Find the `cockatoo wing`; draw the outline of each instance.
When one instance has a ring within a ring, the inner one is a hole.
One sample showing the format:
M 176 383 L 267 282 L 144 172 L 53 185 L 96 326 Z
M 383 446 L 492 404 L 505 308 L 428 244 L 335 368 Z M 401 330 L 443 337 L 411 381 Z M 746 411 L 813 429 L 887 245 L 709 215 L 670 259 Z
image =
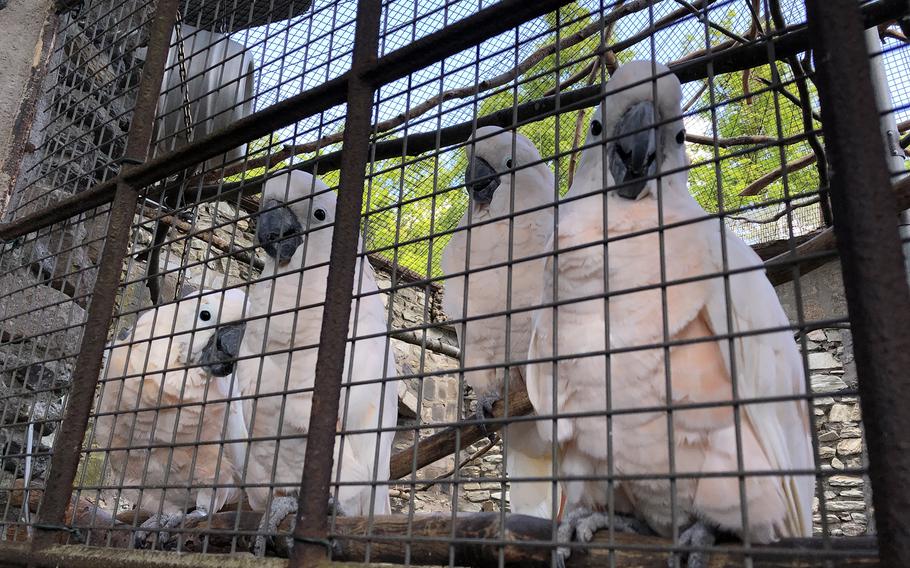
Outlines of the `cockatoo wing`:
M 801 395 L 805 394 L 805 381 L 801 357 L 789 330 L 736 337 L 732 345 L 732 363 L 726 340 L 721 343 L 728 372 L 735 375 L 739 399 Z M 789 321 L 772 286 L 760 269 L 730 275 L 730 296 L 728 301 L 721 282 L 707 304 L 707 312 L 713 332 L 718 335 L 746 332 L 789 325 Z M 814 463 L 810 437 L 808 407 L 804 400 L 744 405 L 744 410 L 773 469 L 814 469 Z M 781 537 L 811 537 L 814 476 L 781 476 L 782 489 L 788 509 Z M 728 269 L 734 270 L 763 265 L 760 257 L 738 237 L 727 231 L 726 238 Z M 732 327 L 728 327 L 727 305 Z M 719 249 L 715 258 L 722 258 Z

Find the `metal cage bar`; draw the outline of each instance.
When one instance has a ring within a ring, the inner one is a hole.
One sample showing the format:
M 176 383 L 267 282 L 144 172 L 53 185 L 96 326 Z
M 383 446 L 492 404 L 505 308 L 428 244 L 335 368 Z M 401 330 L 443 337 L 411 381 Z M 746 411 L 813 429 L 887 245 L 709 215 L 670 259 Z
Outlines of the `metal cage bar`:
M 910 352 L 904 346 L 910 325 L 910 298 L 895 215 L 896 206 L 882 138 L 863 28 L 854 2 L 807 1 L 807 10 L 816 56 L 823 123 L 834 168 L 831 178 L 831 198 L 836 220 L 834 228 L 843 265 L 844 283 L 855 342 L 855 357 L 861 377 L 859 385 L 869 448 L 870 471 L 882 564 L 889 566 L 910 566 L 910 455 L 903 451 L 910 443 L 910 415 L 904 410 L 910 390 L 906 372 L 910 367 Z M 838 81 L 845 73 L 852 78 L 848 81 Z
M 342 76 L 254 114 L 223 131 L 146 162 L 169 39 L 178 8 L 175 0 L 159 0 L 127 145 L 125 166 L 118 177 L 98 184 L 57 207 L 0 226 L 2 239 L 18 237 L 98 206 L 111 203 L 106 240 L 64 419 L 55 443 L 52 465 L 54 474 L 48 483 L 35 537 L 23 560 L 21 545 L 0 546 L 0 557 L 43 565 L 66 562 L 66 550 L 49 548 L 63 527 L 89 416 L 137 201 L 143 197 L 143 188 L 204 159 L 321 109 L 347 102 L 343 149 L 291 167 L 302 169 L 340 169 L 338 213 L 332 244 L 305 463 L 301 478 L 291 566 L 316 566 L 325 561 L 332 547 L 329 534 L 347 545 L 334 559 L 424 560 L 435 563 L 454 562 L 449 545 L 459 543 L 462 560 L 490 566 L 510 562 L 549 566 L 553 545 L 550 525 L 496 513 L 463 522 L 453 515 L 446 526 L 447 547 L 431 547 L 440 532 L 420 534 L 410 511 L 407 538 L 395 533 L 396 525 L 375 526 L 370 517 L 367 537 L 359 533 L 361 519 L 342 519 L 330 534 L 324 502 L 332 484 L 332 464 L 356 263 L 367 261 L 357 251 L 366 167 L 383 156 L 398 157 L 439 149 L 444 143 L 464 140 L 478 125 L 495 124 L 511 127 L 542 117 L 595 105 L 604 94 L 598 85 L 548 97 L 479 118 L 475 107 L 472 121 L 432 132 L 409 135 L 406 125 L 401 138 L 370 144 L 376 95 L 382 85 L 563 5 L 566 1 L 528 2 L 505 0 L 387 55 L 379 56 L 381 1 L 358 2 L 352 67 Z M 910 419 L 901 406 L 910 354 L 901 347 L 910 305 L 893 217 L 898 207 L 880 193 L 891 186 L 884 163 L 862 29 L 907 11 L 904 1 L 890 0 L 866 4 L 808 1 L 808 26 L 716 56 L 710 53 L 673 69 L 681 78 L 704 77 L 793 56 L 811 46 L 817 54 L 824 132 L 834 171 L 830 186 L 853 330 L 868 439 L 882 564 L 910 565 L 910 533 L 906 513 L 910 506 L 910 459 L 903 450 L 910 435 Z M 432 440 L 464 449 L 483 436 L 482 422 L 492 430 L 511 422 L 532 419 L 526 393 L 520 391 L 495 406 L 493 417 L 437 434 Z M 625 545 L 612 534 L 609 546 L 599 543 L 589 563 L 652 554 L 658 546 Z M 820 548 L 805 555 L 819 564 L 844 552 L 869 555 L 871 543 L 861 538 L 850 552 L 831 545 L 826 536 Z M 399 454 L 392 479 L 434 459 L 417 455 L 416 441 L 413 454 Z M 761 559 L 764 552 L 747 541 L 745 550 L 730 551 L 728 563 Z M 151 556 L 111 551 L 100 554 L 128 565 L 140 564 Z M 252 532 L 250 518 L 238 513 L 233 532 Z M 223 196 L 227 190 L 257 187 L 254 181 L 210 189 Z M 427 323 L 407 328 L 409 333 L 422 333 L 425 352 Z M 791 241 L 792 268 L 798 277 L 800 258 Z M 855 77 L 846 86 L 834 79 L 846 69 Z M 766 552 L 772 559 L 799 552 L 783 549 Z M 650 409 L 671 412 L 690 407 L 669 404 Z M 661 343 L 632 349 L 675 346 L 665 334 Z M 161 564 L 180 565 L 188 559 L 160 558 Z M 429 266 L 426 279 L 417 279 L 418 285 L 434 282 Z M 731 406 L 727 401 L 691 407 Z M 738 476 L 755 475 L 740 464 Z M 87 552 L 79 547 L 63 547 L 74 554 Z M 612 290 L 597 299 L 630 292 Z M 501 315 L 507 318 L 517 311 L 508 306 Z M 734 397 L 734 405 L 756 402 Z M 786 330 L 806 328 L 801 314 L 799 324 Z M 721 226 L 728 210 L 715 216 Z M 713 338 L 733 341 L 735 333 Z M 672 481 L 687 476 L 670 472 Z M 434 183 L 433 200 L 442 191 Z M 623 351 L 609 348 L 599 356 Z M 721 277 L 733 273 L 725 264 Z M 408 547 L 408 555 L 391 549 Z M 815 392 L 801 397 L 812 402 Z M 91 565 L 80 557 L 74 564 Z M 815 469 L 801 472 L 823 476 Z M 655 32 L 652 11 L 649 30 Z M 511 271 L 512 255 L 504 266 Z
M 139 192 L 137 187 L 120 180 L 117 184 L 110 210 L 107 230 L 100 265 L 73 377 L 73 385 L 67 404 L 61 429 L 55 441 L 51 464 L 54 474 L 48 482 L 46 499 L 41 509 L 32 550 L 39 550 L 51 544 L 59 532 L 67 529 L 61 525 L 68 506 L 90 412 L 95 396 L 95 389 L 101 369 L 102 357 L 111 320 L 122 267 L 130 237 L 131 224 Z M 178 5 L 177 0 L 159 0 L 153 18 L 149 21 L 150 47 L 139 85 L 139 91 L 123 161 L 126 171 L 147 158 L 151 142 L 157 101 L 164 72 L 169 37 L 175 21 Z

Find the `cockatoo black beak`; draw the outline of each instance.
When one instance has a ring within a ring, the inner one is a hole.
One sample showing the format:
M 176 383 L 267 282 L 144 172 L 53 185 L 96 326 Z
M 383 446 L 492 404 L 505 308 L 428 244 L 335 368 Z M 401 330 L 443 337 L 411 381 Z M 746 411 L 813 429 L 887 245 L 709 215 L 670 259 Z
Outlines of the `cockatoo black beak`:
M 198 362 L 214 376 L 226 376 L 232 373 L 245 328 L 245 324 L 232 324 L 219 327 L 203 348 Z
M 616 138 L 610 154 L 610 169 L 615 183 L 620 186 L 616 191 L 621 197 L 634 200 L 640 198 L 649 178 L 654 175 L 656 168 L 656 147 L 655 110 L 651 101 L 641 101 L 631 106 L 621 118 L 614 133 Z
M 286 265 L 302 243 L 302 227 L 296 215 L 286 206 L 275 200 L 270 200 L 262 205 L 266 210 L 258 215 L 256 238 L 269 256 L 276 260 L 279 265 Z
M 498 175 L 496 171 L 487 161 L 480 157 L 474 157 L 470 161 L 465 173 L 465 185 L 475 206 L 484 207 L 489 205 L 493 198 L 494 193 L 501 183 Z

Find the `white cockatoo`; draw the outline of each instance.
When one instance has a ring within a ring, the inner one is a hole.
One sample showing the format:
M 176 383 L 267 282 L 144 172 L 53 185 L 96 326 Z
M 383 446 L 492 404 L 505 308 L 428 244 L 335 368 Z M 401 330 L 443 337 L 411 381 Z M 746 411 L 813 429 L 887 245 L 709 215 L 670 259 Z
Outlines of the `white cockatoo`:
M 135 326 L 112 344 L 97 400 L 97 416 L 94 428 L 94 445 L 108 449 L 105 457 L 115 484 L 126 487 L 124 497 L 152 516 L 142 527 L 147 529 L 179 527 L 187 510 L 195 507 L 191 515 L 198 517 L 217 512 L 227 503 L 239 502 L 243 491 L 237 487 L 237 473 L 242 469 L 244 456 L 242 440 L 247 438 L 241 403 L 229 400 L 240 394 L 232 375 L 243 332 L 243 323 L 235 323 L 243 317 L 245 295 L 239 289 L 215 292 L 207 290 L 188 296 L 177 302 L 146 311 L 138 318 Z M 136 537 L 142 545 L 147 535 L 141 531 Z M 224 444 L 225 439 L 237 442 Z
M 312 400 L 315 374 L 337 198 L 321 180 L 305 172 L 295 171 L 272 178 L 265 184 L 257 224 L 257 238 L 267 254 L 261 281 L 252 285 L 249 292 L 249 318 L 240 353 L 237 374 L 243 396 L 251 397 L 243 402 L 248 429 L 252 438 L 283 438 L 278 445 L 273 441 L 256 441 L 251 443 L 245 482 L 260 485 L 246 488 L 250 504 L 255 511 L 270 511 L 263 518 L 263 529 L 273 533 L 281 519 L 296 508 L 296 496 L 302 475 Z M 397 376 L 394 357 L 384 336 L 388 330 L 385 310 L 370 263 L 358 259 L 354 287 L 355 295 L 367 294 L 353 301 L 349 334 L 356 330 L 357 336 L 374 335 L 347 345 L 344 383 L 353 385 L 342 389 L 338 420 L 338 431 L 391 429 L 383 432 L 345 435 L 336 437 L 334 478 L 341 482 L 334 505 L 347 515 L 390 514 L 388 486 L 394 427 L 397 423 L 397 381 L 379 381 Z M 261 551 L 264 541 L 260 540 L 256 548 Z M 258 358 L 256 354 L 275 352 Z
M 745 477 L 745 525 L 737 471 L 814 470 L 806 400 L 740 405 L 737 430 L 732 404 L 655 412 L 664 405 L 689 405 L 769 397 L 802 396 L 806 390 L 802 360 L 789 330 L 786 316 L 756 254 L 717 219 L 710 219 L 688 192 L 680 82 L 666 67 L 647 60 L 622 65 L 607 84 L 605 99 L 592 116 L 585 149 L 567 198 L 578 198 L 561 205 L 553 246 L 560 251 L 557 268 L 548 260 L 542 301 L 566 302 L 609 292 L 608 297 L 565 304 L 536 313 L 529 358 L 557 357 L 559 362 L 530 365 L 527 376 L 528 395 L 539 415 L 613 411 L 613 415 L 559 418 L 555 430 L 562 477 L 620 475 L 619 481 L 567 480 L 566 519 L 559 531 L 561 540 L 589 540 L 595 530 L 611 525 L 632 531 L 643 522 L 653 531 L 668 538 L 678 529 L 680 546 L 711 546 L 718 531 L 737 534 L 759 543 L 810 535 L 814 478 L 809 475 L 758 475 Z M 707 555 L 691 553 L 688 566 L 705 566 Z M 540 423 L 542 436 L 553 435 L 552 422 Z M 728 277 L 696 278 L 726 271 L 739 271 Z M 683 473 L 675 481 L 675 504 L 668 476 Z M 733 340 L 701 339 L 734 334 Z M 667 285 L 664 296 L 660 285 L 688 279 L 685 283 Z M 631 516 L 604 514 L 611 509 Z
M 470 207 L 458 224 L 459 231 L 454 234 L 443 253 L 441 265 L 446 276 L 443 309 L 450 319 L 481 317 L 455 324 L 463 350 L 465 367 L 496 365 L 501 367 L 464 372 L 465 380 L 478 395 L 478 414 L 482 417 L 501 396 L 506 375 L 504 366 L 508 361 L 526 361 L 533 313 L 526 308 L 536 306 L 541 296 L 546 247 L 553 230 L 553 208 L 545 205 L 554 203 L 558 189 L 552 172 L 533 143 L 523 135 L 493 127 L 481 127 L 474 134 L 464 182 L 470 196 Z M 504 433 L 506 444 L 506 472 L 511 479 L 553 477 L 552 444 L 543 440 L 532 422 L 519 422 L 507 426 Z M 551 518 L 558 509 L 559 492 L 554 497 L 552 481 L 510 481 L 510 506 L 511 512 Z M 509 318 L 501 314 L 508 309 L 514 311 Z

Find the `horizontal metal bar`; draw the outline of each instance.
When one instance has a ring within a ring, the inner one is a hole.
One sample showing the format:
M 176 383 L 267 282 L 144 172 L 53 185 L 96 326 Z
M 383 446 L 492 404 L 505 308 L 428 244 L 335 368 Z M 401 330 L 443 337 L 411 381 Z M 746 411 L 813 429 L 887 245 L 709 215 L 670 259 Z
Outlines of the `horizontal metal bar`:
M 593 107 L 601 101 L 602 91 L 600 85 L 593 85 L 522 103 L 516 107 L 505 109 L 433 131 L 423 132 L 376 143 L 372 155 L 374 161 L 420 155 L 425 152 L 461 143 L 469 138 L 475 127 L 496 126 L 507 129 L 546 118 L 554 114 Z M 804 52 L 810 47 L 810 37 L 806 26 L 795 26 L 782 36 L 761 40 L 704 56 L 670 67 L 683 84 L 705 79 L 709 74 L 709 65 L 713 74 L 741 71 L 768 63 L 768 42 L 774 42 L 774 56 L 778 60 Z M 864 22 L 870 28 L 901 15 L 905 9 L 900 0 L 884 0 L 863 6 Z M 258 194 L 263 177 L 237 182 L 204 186 L 196 190 L 196 202 L 243 189 L 245 194 Z M 340 167 L 341 150 L 299 162 L 287 169 L 319 174 L 334 171 Z
M 60 202 L 54 207 L 0 226 L 0 240 L 8 241 L 99 206 L 112 200 L 117 181 L 122 177 L 130 185 L 144 187 L 212 157 L 228 151 L 248 141 L 267 135 L 304 117 L 313 115 L 344 102 L 351 77 L 346 73 L 334 79 L 270 106 L 196 142 L 140 165 L 131 170 Z M 497 4 L 369 63 L 362 74 L 371 83 L 375 81 L 389 82 L 408 75 L 446 56 L 496 35 L 527 20 L 547 13 L 568 2 L 568 0 L 548 0 L 536 2 L 521 0 L 503 0 Z

